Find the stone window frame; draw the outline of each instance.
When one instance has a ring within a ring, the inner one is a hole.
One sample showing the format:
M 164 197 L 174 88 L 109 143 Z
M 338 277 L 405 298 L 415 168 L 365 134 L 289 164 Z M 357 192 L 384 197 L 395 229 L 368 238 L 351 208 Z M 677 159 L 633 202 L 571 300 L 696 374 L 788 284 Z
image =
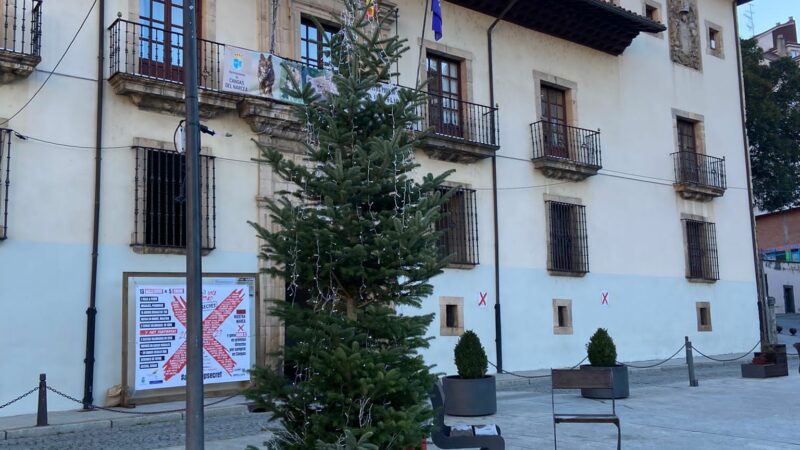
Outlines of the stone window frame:
M 713 258 L 716 264 L 716 279 L 708 278 L 699 278 L 690 276 L 690 264 L 689 241 L 686 223 L 689 221 L 701 222 L 714 225 L 717 225 L 711 218 L 697 214 L 681 213 L 680 217 L 681 221 L 681 228 L 683 243 L 684 254 L 685 276 L 687 280 L 692 283 L 713 284 L 720 280 L 719 271 L 719 246 L 716 240 L 713 243 L 713 249 L 716 254 Z M 708 259 L 712 256 L 706 256 Z
M 472 233 L 467 232 L 467 242 L 463 245 L 467 246 L 474 245 L 473 249 L 475 257 L 475 263 L 462 263 L 452 262 L 447 265 L 445 269 L 453 269 L 470 270 L 474 269 L 480 264 L 479 251 L 479 236 L 477 214 L 477 190 L 471 185 L 473 184 L 451 181 L 444 181 L 440 187 L 444 189 L 462 189 L 471 193 L 473 202 L 472 207 L 473 213 L 475 214 Z M 469 212 L 465 210 L 465 215 Z M 467 224 L 467 229 L 471 228 Z M 470 208 L 465 206 L 466 210 Z M 436 229 L 436 223 L 433 228 Z
M 464 332 L 464 297 L 439 296 L 440 336 L 461 336 Z M 452 327 L 447 326 L 447 306 L 456 306 L 456 326 Z
M 422 45 L 422 50 L 418 61 L 420 70 L 419 77 L 420 83 L 427 82 L 427 64 L 428 52 L 455 61 L 459 63 L 460 87 L 460 101 L 465 102 L 473 102 L 473 63 L 475 60 L 475 56 L 473 52 L 426 39 L 417 38 L 417 46 Z
M 723 27 L 711 21 L 705 20 L 704 23 L 705 34 L 704 32 L 705 46 L 705 50 L 707 54 L 721 59 L 725 59 L 724 48 L 724 31 Z M 717 49 L 712 49 L 710 35 L 712 30 L 716 32 L 718 44 Z
M 186 247 L 155 246 L 138 242 L 135 236 L 136 231 L 131 231 L 130 236 L 130 247 L 135 254 L 155 254 L 186 255 Z M 214 236 L 211 241 L 216 242 L 216 194 L 205 195 L 209 189 L 216 190 L 216 179 L 201 181 L 201 211 L 213 209 L 213 218 L 208 218 L 211 222 L 210 226 L 213 230 Z M 173 142 L 162 141 L 148 138 L 134 137 L 131 149 L 152 149 L 177 152 Z M 144 184 L 138 185 L 134 184 L 132 192 L 134 196 L 133 208 L 140 211 L 139 217 L 134 217 L 134 228 L 144 228 L 144 206 L 146 201 L 144 195 Z M 205 157 L 214 158 L 211 147 L 201 146 L 200 154 Z M 201 252 L 203 256 L 210 254 L 217 246 L 201 248 Z M 206 242 L 206 236 L 201 236 L 201 241 Z
M 545 224 L 546 242 L 546 267 L 550 276 L 569 277 L 577 277 L 575 278 L 585 277 L 589 270 L 588 223 L 588 217 L 586 220 L 585 229 L 578 231 L 583 234 L 584 240 L 586 241 L 585 256 L 586 260 L 583 262 L 586 268 L 586 272 L 577 272 L 553 270 L 551 268 L 553 263 L 551 259 L 551 236 L 550 213 L 549 206 L 550 202 L 554 202 L 572 205 L 575 207 L 580 207 L 585 208 L 586 206 L 580 198 L 543 193 L 543 199 Z
M 572 299 L 552 299 L 553 315 L 553 335 L 573 335 L 573 324 Z M 564 321 L 565 322 L 562 326 L 559 321 L 559 308 L 565 308 Z
M 703 115 L 683 110 L 672 108 L 672 122 L 674 143 L 674 147 L 676 152 L 680 151 L 680 141 L 678 133 L 678 120 L 680 119 L 694 123 L 695 142 L 697 154 L 706 155 L 705 120 Z
M 699 301 L 695 303 L 695 307 L 697 319 L 697 332 L 713 332 L 712 323 L 712 313 L 711 306 L 710 302 L 706 301 Z M 705 310 L 707 314 L 705 318 L 707 319 L 707 323 L 703 324 L 703 311 Z
M 578 102 L 578 83 L 568 79 L 533 69 L 534 92 L 535 116 L 537 121 L 542 119 L 541 97 L 542 85 L 549 86 L 563 90 L 565 95 L 567 126 L 579 127 Z
M 663 14 L 664 10 L 662 4 L 656 1 L 652 0 L 642 0 L 642 14 L 643 16 L 656 21 L 663 24 Z M 647 11 L 648 7 L 654 8 L 656 12 L 656 17 L 652 19 L 648 16 Z M 664 32 L 650 33 L 648 32 L 647 34 L 658 38 L 663 40 Z

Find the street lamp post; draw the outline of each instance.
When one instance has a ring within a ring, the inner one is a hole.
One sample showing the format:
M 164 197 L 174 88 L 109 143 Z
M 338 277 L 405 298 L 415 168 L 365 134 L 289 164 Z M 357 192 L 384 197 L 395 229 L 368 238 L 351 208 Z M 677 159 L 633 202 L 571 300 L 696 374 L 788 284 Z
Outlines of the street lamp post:
M 196 8 L 196 0 L 184 0 L 184 75 L 186 122 L 185 134 L 186 142 L 186 216 L 187 256 L 186 260 L 187 286 L 187 318 L 186 335 L 187 347 L 186 390 L 186 450 L 200 450 L 204 449 L 203 372 L 202 310 L 201 218 L 200 191 L 200 131 L 198 97 L 198 74 Z

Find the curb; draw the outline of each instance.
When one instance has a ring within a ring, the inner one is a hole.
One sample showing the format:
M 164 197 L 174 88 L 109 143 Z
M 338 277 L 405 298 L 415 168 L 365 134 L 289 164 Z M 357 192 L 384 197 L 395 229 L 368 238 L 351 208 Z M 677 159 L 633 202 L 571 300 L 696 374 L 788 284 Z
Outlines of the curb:
M 0 441 L 6 440 L 28 438 L 89 431 L 111 428 L 124 428 L 155 423 L 180 422 L 185 420 L 186 412 L 165 412 L 163 413 L 130 415 L 111 419 L 99 419 L 81 422 L 76 422 L 50 425 L 41 427 L 34 426 L 3 430 L 0 430 Z M 216 417 L 245 415 L 250 414 L 246 404 L 210 408 L 204 412 L 205 417 Z

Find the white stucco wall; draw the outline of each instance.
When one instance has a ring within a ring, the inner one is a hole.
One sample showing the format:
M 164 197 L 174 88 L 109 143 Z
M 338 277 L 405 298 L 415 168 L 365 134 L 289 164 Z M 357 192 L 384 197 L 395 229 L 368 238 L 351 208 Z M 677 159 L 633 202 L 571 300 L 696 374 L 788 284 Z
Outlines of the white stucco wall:
M 784 291 L 785 287 L 790 286 L 792 287 L 794 303 L 794 314 L 800 311 L 800 277 L 800 264 L 796 263 L 776 262 L 768 262 L 764 261 L 764 272 L 767 282 L 769 296 L 774 297 L 775 301 L 775 314 L 782 314 L 787 313 L 787 304 Z
M 739 103 L 733 17 L 728 0 L 700 0 L 700 23 L 707 19 L 724 27 L 725 60 L 703 53 L 703 73 L 671 63 L 667 36 L 640 35 L 619 58 L 504 22 L 494 32 L 495 95 L 500 108 L 500 143 L 497 164 L 504 369 L 519 370 L 573 365 L 585 356 L 584 344 L 596 327 L 608 327 L 617 344 L 621 361 L 667 357 L 689 336 L 705 354 L 748 350 L 759 337 Z M 13 397 L 35 385 L 39 373 L 46 372 L 52 385 L 80 398 L 83 387 L 85 330 L 90 278 L 94 151 L 14 140 L 8 240 L 0 243 L 0 301 L 9 308 L 0 318 L 0 402 Z M 120 382 L 122 272 L 183 272 L 184 258 L 177 255 L 143 255 L 132 252 L 134 180 L 133 149 L 104 149 L 100 232 L 95 397 L 100 402 L 106 389 Z M 246 221 L 257 219 L 258 176 L 252 130 L 233 112 L 205 122 L 219 133 L 202 141 L 216 158 L 217 248 L 202 261 L 207 272 L 255 272 L 257 241 Z M 533 71 L 549 73 L 577 84 L 577 126 L 602 130 L 603 169 L 599 175 L 574 184 L 548 179 L 532 167 L 529 124 L 539 119 Z M 451 180 L 477 189 L 480 264 L 472 269 L 448 269 L 433 281 L 436 293 L 425 301 L 421 313 L 438 313 L 440 296 L 464 297 L 464 327 L 477 331 L 492 362 L 496 362 L 494 256 L 490 159 L 466 165 L 432 160 L 419 151 L 420 172 L 457 169 Z M 37 99 L 6 126 L 36 138 L 89 147 L 94 145 L 96 10 L 66 58 Z M 682 200 L 672 188 L 673 108 L 704 115 L 706 153 L 726 159 L 729 187 L 724 196 L 706 204 Z M 581 198 L 587 213 L 590 273 L 581 278 L 550 276 L 546 269 L 544 194 Z M 44 3 L 42 62 L 31 78 L 0 86 L 0 117 L 10 117 L 44 81 L 91 4 L 90 0 Z M 455 52 L 473 54 L 470 101 L 489 105 L 486 29 L 493 19 L 443 2 L 444 37 L 439 43 Z M 170 142 L 179 117 L 140 110 L 105 84 L 104 146 L 130 146 L 136 137 Z M 720 281 L 710 285 L 686 281 L 681 213 L 704 215 L 717 224 Z M 260 41 L 256 1 L 228 9 L 216 1 L 215 41 L 255 49 Z M 424 0 L 400 1 L 399 30 L 413 48 L 400 63 L 401 85 L 414 85 Z M 439 336 L 438 316 L 428 331 L 435 338 L 423 355 L 441 371 L 453 374 L 452 350 L 458 338 Z M 553 335 L 552 299 L 573 300 L 573 335 Z M 712 302 L 713 332 L 697 333 L 695 306 L 696 301 Z M 119 11 L 130 14 L 130 0 L 108 0 L 105 21 L 109 26 Z M 36 402 L 23 402 L 0 411 L 0 416 L 34 411 Z M 51 396 L 51 410 L 69 409 L 77 406 Z M 622 0 L 622 6 L 641 12 L 640 0 Z M 488 308 L 479 308 L 480 292 L 487 293 Z M 601 305 L 601 292 L 609 292 L 609 305 Z

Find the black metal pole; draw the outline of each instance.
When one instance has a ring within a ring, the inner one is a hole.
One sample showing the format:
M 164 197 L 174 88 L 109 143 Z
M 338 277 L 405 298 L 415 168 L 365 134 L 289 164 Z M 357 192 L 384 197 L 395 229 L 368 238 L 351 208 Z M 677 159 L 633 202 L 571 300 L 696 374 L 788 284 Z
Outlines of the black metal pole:
M 494 308 L 495 316 L 496 351 L 497 369 L 498 373 L 503 371 L 502 334 L 501 308 L 500 297 L 500 258 L 499 253 L 500 249 L 499 242 L 499 218 L 497 188 L 497 170 L 496 155 L 493 155 L 491 160 L 492 182 L 493 208 L 494 240 L 495 304 Z M 495 27 L 515 4 L 518 0 L 511 0 L 493 22 L 487 30 L 487 41 L 490 97 L 490 107 L 496 107 L 495 102 L 493 62 L 492 43 L 492 33 Z M 493 117 L 492 126 L 493 138 L 497 138 L 494 128 L 498 124 Z
M 39 379 L 38 397 L 37 416 L 37 422 L 36 426 L 47 426 L 48 424 L 47 393 L 46 374 L 40 374 Z
M 198 72 L 196 12 L 196 0 L 186 0 L 184 8 L 184 75 L 186 122 L 185 134 L 186 138 L 186 182 L 187 200 L 186 204 L 187 286 L 187 318 L 186 337 L 187 341 L 186 396 L 187 400 L 186 421 L 186 450 L 202 450 L 204 446 L 203 375 L 202 308 L 201 222 L 200 187 L 200 131 L 198 97 Z
M 104 55 L 105 47 L 104 43 L 105 31 L 104 25 L 105 1 L 100 0 L 98 14 L 98 50 L 96 100 L 96 119 L 94 187 L 93 223 L 89 306 L 86 311 L 87 319 L 87 326 L 85 356 L 84 393 L 82 401 L 84 410 L 88 410 L 93 402 L 93 382 L 95 354 L 97 280 L 98 274 L 100 205 L 101 196 L 102 142 L 104 83 L 103 79 L 104 67 Z

